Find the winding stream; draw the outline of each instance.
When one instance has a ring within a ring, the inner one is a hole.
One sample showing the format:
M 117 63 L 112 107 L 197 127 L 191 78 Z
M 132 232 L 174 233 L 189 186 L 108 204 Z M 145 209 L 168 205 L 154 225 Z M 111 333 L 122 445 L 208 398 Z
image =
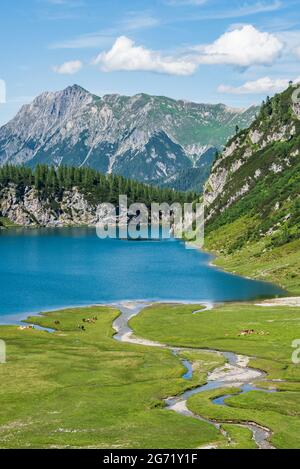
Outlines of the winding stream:
M 257 380 L 264 380 L 265 374 L 261 371 L 248 367 L 249 357 L 236 354 L 232 352 L 222 352 L 210 349 L 190 349 L 186 347 L 172 347 L 167 345 L 133 336 L 133 332 L 128 323 L 131 318 L 139 314 L 146 307 L 151 305 L 149 303 L 141 302 L 125 302 L 112 305 L 119 309 L 121 313 L 119 317 L 114 321 L 113 326 L 116 332 L 113 339 L 123 342 L 140 345 L 165 348 L 169 350 L 180 359 L 186 370 L 182 377 L 187 380 L 191 379 L 193 375 L 193 370 L 192 363 L 185 359 L 182 359 L 178 356 L 181 351 L 198 350 L 221 354 L 226 360 L 226 364 L 214 370 L 207 377 L 207 383 L 186 391 L 179 395 L 165 399 L 166 409 L 182 415 L 192 417 L 199 420 L 206 421 L 220 430 L 230 443 L 230 437 L 221 427 L 221 422 L 204 418 L 190 411 L 187 406 L 187 399 L 193 395 L 209 390 L 219 389 L 229 387 L 236 387 L 240 390 L 234 395 L 239 395 L 254 390 L 259 390 L 265 392 L 277 392 L 255 387 L 253 383 Z M 270 430 L 259 425 L 254 422 L 235 423 L 235 426 L 236 425 L 247 428 L 252 432 L 253 439 L 259 449 L 274 449 L 269 440 L 271 434 Z M 212 400 L 215 405 L 226 405 L 225 399 L 230 396 L 225 394 Z M 213 309 L 213 303 L 208 303 L 200 310 L 194 311 L 193 314 L 196 314 Z M 227 421 L 223 423 L 234 423 L 234 422 Z

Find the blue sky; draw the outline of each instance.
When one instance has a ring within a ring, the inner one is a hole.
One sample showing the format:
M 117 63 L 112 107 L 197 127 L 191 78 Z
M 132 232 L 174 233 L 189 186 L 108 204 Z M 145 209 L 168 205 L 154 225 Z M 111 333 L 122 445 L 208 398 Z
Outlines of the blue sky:
M 300 0 L 175 0 L 1 0 L 0 94 L 0 125 L 12 118 L 22 104 L 27 103 L 44 90 L 59 90 L 71 84 L 76 83 L 99 95 L 111 93 L 132 94 L 143 92 L 202 102 L 223 102 L 231 106 L 244 107 L 261 101 L 267 95 L 271 95 L 284 88 L 289 80 L 300 80 Z M 6 84 L 6 102 L 2 104 L 3 98 L 3 80 Z

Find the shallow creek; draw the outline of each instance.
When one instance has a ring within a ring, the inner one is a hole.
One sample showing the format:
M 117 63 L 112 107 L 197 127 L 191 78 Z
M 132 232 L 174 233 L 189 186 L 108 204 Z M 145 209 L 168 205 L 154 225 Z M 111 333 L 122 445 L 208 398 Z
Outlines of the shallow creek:
M 222 352 L 210 349 L 203 349 L 199 348 L 198 350 L 221 354 L 226 360 L 226 364 L 214 370 L 208 374 L 206 384 L 190 389 L 179 395 L 165 399 L 166 409 L 177 413 L 183 415 L 207 422 L 216 427 L 230 441 L 230 437 L 222 428 L 220 422 L 204 418 L 190 411 L 187 406 L 187 400 L 191 396 L 205 391 L 230 387 L 236 387 L 240 390 L 234 395 L 239 395 L 250 391 L 257 390 L 265 392 L 277 392 L 256 387 L 253 382 L 265 379 L 265 374 L 261 371 L 248 367 L 249 357 L 236 354 L 232 352 Z M 123 342 L 140 345 L 165 348 L 169 350 L 180 359 L 186 370 L 182 377 L 183 379 L 190 380 L 193 376 L 193 368 L 192 363 L 185 359 L 181 359 L 179 355 L 181 351 L 196 350 L 183 347 L 173 347 L 153 341 L 135 337 L 132 330 L 128 324 L 129 320 L 140 313 L 146 307 L 151 305 L 149 303 L 141 302 L 125 302 L 112 305 L 119 309 L 121 313 L 119 317 L 114 321 L 113 326 L 116 332 L 113 339 Z M 252 432 L 254 441 L 259 449 L 274 449 L 269 440 L 271 434 L 270 430 L 259 425 L 254 422 L 244 422 L 235 424 L 247 428 Z M 216 405 L 226 405 L 225 399 L 230 396 L 226 394 L 211 400 Z M 214 304 L 207 303 L 201 310 L 194 311 L 193 314 L 201 314 L 212 309 Z M 226 423 L 235 423 L 233 422 L 223 422 Z

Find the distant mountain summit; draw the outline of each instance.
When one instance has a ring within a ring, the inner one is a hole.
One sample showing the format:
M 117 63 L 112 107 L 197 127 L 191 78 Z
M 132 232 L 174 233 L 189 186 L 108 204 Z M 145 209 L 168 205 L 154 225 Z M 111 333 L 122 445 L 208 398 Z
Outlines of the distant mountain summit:
M 250 126 L 259 109 L 254 106 L 247 109 L 234 109 L 221 105 L 200 104 L 145 94 L 138 94 L 132 97 L 116 95 L 97 96 L 75 84 L 62 91 L 41 93 L 31 104 L 23 106 L 14 119 L 0 129 L 0 165 L 7 163 L 28 165 L 33 167 L 39 163 L 57 166 L 62 164 L 83 167 L 91 167 L 106 173 L 115 173 L 144 182 L 162 184 L 174 180 L 179 189 L 178 179 L 182 173 L 189 174 L 189 170 L 196 166 L 201 177 L 200 167 L 207 174 L 212 158 L 205 158 L 206 153 L 223 146 L 234 133 L 237 125 L 240 129 Z

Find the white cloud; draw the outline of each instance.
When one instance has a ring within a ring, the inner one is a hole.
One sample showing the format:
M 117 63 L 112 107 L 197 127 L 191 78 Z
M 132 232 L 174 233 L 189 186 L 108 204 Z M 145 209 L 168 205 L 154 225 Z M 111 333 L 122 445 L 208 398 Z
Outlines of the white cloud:
M 257 14 L 270 12 L 279 10 L 284 4 L 279 0 L 275 0 L 274 2 L 262 2 L 260 1 L 252 4 L 246 3 L 239 8 L 231 9 L 227 9 L 222 12 L 216 12 L 216 15 L 212 14 L 210 18 L 220 19 L 231 18 L 243 17 L 255 15 Z
M 102 70 L 107 72 L 120 70 L 131 71 L 150 71 L 159 73 L 163 73 L 175 75 L 190 75 L 194 73 L 198 65 L 189 60 L 167 56 L 162 56 L 159 52 L 150 50 L 142 46 L 136 46 L 134 42 L 125 36 L 120 36 L 109 51 L 101 53 L 93 62 L 95 65 L 99 64 Z
M 147 12 L 130 12 L 119 22 L 118 27 L 126 31 L 130 31 L 149 28 L 159 25 L 160 21 L 150 13 L 146 11 Z
M 266 32 L 261 32 L 251 25 L 243 25 L 232 30 L 226 32 L 222 35 L 213 43 L 205 46 L 197 46 L 192 49 L 200 53 L 196 61 L 201 64 L 229 64 L 244 67 L 248 67 L 252 65 L 270 65 L 279 57 L 284 47 L 283 43 L 274 35 Z
M 253 81 L 249 81 L 240 86 L 236 87 L 224 85 L 223 84 L 218 87 L 218 92 L 222 93 L 237 94 L 261 94 L 271 92 L 277 92 L 282 91 L 288 87 L 289 83 L 289 79 L 282 79 L 278 78 L 273 79 L 267 76 Z M 293 81 L 296 83 L 300 81 L 300 76 Z
M 109 47 L 119 35 L 128 31 L 133 31 L 145 29 L 160 25 L 160 21 L 150 13 L 146 11 L 142 12 L 136 12 L 132 11 L 127 13 L 127 15 L 113 26 L 109 28 L 94 32 L 79 35 L 79 36 L 69 39 L 55 42 L 49 45 L 49 49 L 76 49 L 99 48 Z
M 177 75 L 190 75 L 194 73 L 200 64 L 212 65 L 219 64 L 225 64 L 242 67 L 249 67 L 253 65 L 271 65 L 281 54 L 284 48 L 284 44 L 275 35 L 257 30 L 253 25 L 239 25 L 221 35 L 220 37 L 211 44 L 195 46 L 183 56 L 173 56 L 163 55 L 159 52 L 148 49 L 143 46 L 137 46 L 134 41 L 125 36 L 121 36 L 117 38 L 111 49 L 105 52 L 100 53 L 94 61 L 94 64 L 100 64 L 102 71 L 110 71 L 125 70 L 129 71 L 140 70 Z
M 243 67 L 262 65 L 271 65 L 280 57 L 285 45 L 281 39 L 274 34 L 260 31 L 252 25 L 236 25 L 222 35 L 211 44 L 204 44 L 192 47 L 179 55 L 175 54 L 170 55 L 157 51 L 149 49 L 142 45 L 138 45 L 131 39 L 124 35 L 118 37 L 111 46 L 113 39 L 106 30 L 107 36 L 97 33 L 84 35 L 67 42 L 53 44 L 51 48 L 74 48 L 95 47 L 99 45 L 111 47 L 109 50 L 101 52 L 93 61 L 93 65 L 100 65 L 101 70 L 106 72 L 117 71 L 149 71 L 168 74 L 185 76 L 193 74 L 200 65 L 215 65 L 222 64 Z M 149 17 L 139 17 L 129 14 L 125 23 L 128 29 L 133 29 L 156 23 Z M 82 63 L 78 61 L 73 61 L 54 68 L 55 72 L 70 74 L 75 73 L 82 68 Z
M 76 60 L 72 61 L 66 62 L 59 66 L 55 66 L 53 69 L 56 73 L 61 74 L 74 74 L 81 70 L 82 66 L 83 66 L 82 62 L 78 60 Z
M 218 6 L 214 5 L 213 8 L 207 8 L 199 14 L 194 14 L 188 18 L 184 18 L 188 21 L 203 21 L 215 19 L 222 19 L 239 18 L 256 15 L 263 13 L 271 12 L 279 10 L 284 7 L 284 3 L 280 0 L 274 0 L 273 2 L 267 1 L 269 2 L 259 1 L 254 3 L 246 2 L 240 5 L 234 5 L 230 7 L 227 5 L 232 2 L 223 2 L 227 3 L 225 8 L 218 8 Z M 197 0 L 168 0 L 167 4 L 174 6 L 195 5 Z M 201 2 L 199 1 L 198 5 L 203 5 L 210 2 Z

